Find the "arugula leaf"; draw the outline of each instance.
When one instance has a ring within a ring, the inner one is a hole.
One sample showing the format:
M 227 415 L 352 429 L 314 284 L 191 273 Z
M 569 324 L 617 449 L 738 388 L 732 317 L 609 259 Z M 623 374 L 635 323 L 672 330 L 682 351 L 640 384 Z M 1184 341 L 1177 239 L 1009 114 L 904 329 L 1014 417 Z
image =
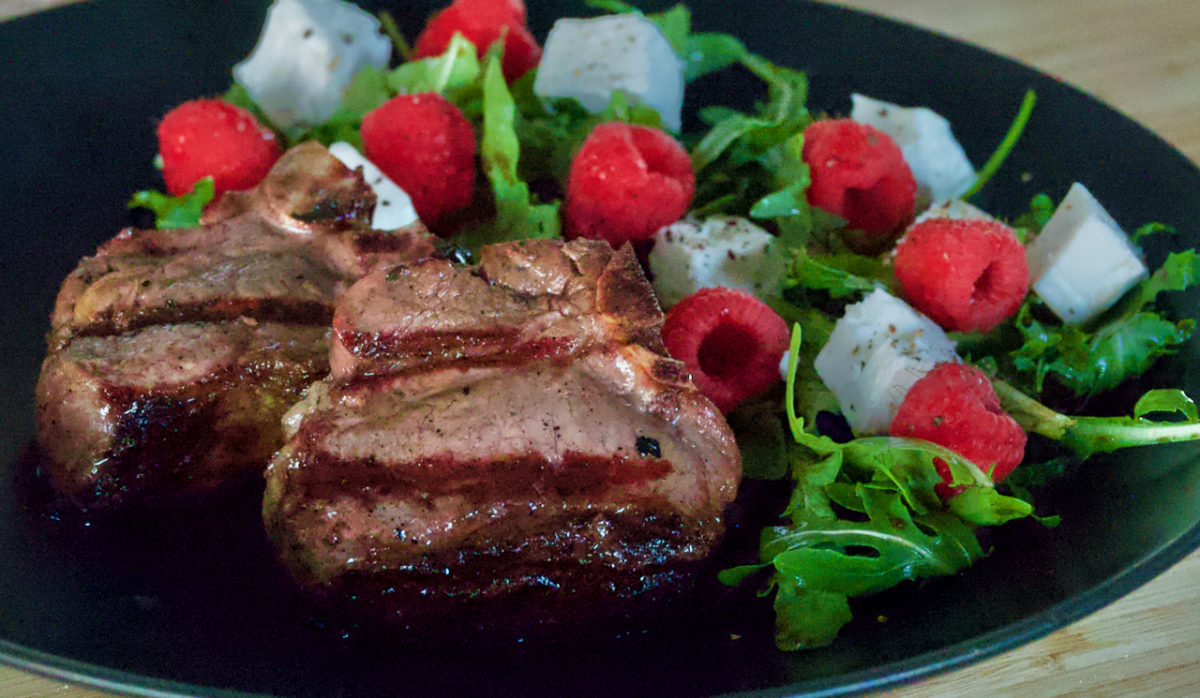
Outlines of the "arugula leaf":
M 526 152 L 522 160 L 522 173 L 525 178 L 548 177 L 564 187 L 572 158 L 591 131 L 598 124 L 617 121 L 637 125 L 661 127 L 661 116 L 652 108 L 631 102 L 622 91 L 615 92 L 604 110 L 595 114 L 589 113 L 574 99 L 541 100 L 532 92 L 533 70 L 511 86 L 512 95 L 518 107 L 517 134 Z
M 975 526 L 994 525 L 1033 514 L 1030 504 L 996 492 L 987 476 L 971 463 L 943 447 L 917 440 L 885 437 L 859 438 L 842 445 L 808 432 L 794 408 L 802 332 L 798 324 L 793 328 L 785 396 L 785 409 L 794 444 L 788 449 L 795 489 L 783 514 L 786 523 L 766 529 L 761 536 L 760 563 L 723 570 L 717 576 L 722 583 L 735 586 L 763 568 L 771 570 L 763 595 L 775 591 L 776 645 L 785 651 L 831 644 L 840 628 L 852 619 L 848 598 L 882 591 L 907 580 L 955 573 L 984 555 L 974 532 Z M 967 489 L 945 506 L 933 488 L 943 480 L 934 463 L 944 463 L 951 471 L 953 484 Z
M 803 72 L 775 65 L 760 56 L 747 53 L 739 61 L 768 85 L 768 102 L 760 104 L 753 115 L 729 109 L 701 111 L 702 119 L 719 117 L 720 121 L 710 122 L 711 129 L 694 148 L 692 154 L 693 164 L 697 172 L 703 170 L 728 151 L 735 164 L 757 161 L 772 148 L 781 144 L 804 129 L 812 120 L 806 105 L 808 85 L 806 76 Z
M 1138 242 L 1144 237 L 1155 234 L 1166 233 L 1173 233 L 1177 230 L 1172 226 L 1159 222 L 1153 222 L 1142 225 L 1138 228 L 1131 237 L 1134 242 Z
M 1092 329 L 1077 326 L 1043 323 L 1034 318 L 1033 307 L 1036 301 L 1026 300 L 1016 315 L 1014 325 L 1020 332 L 1023 344 L 1009 354 L 1015 369 L 1032 375 L 1032 388 L 1039 393 L 1043 390 L 1045 377 L 1052 374 L 1066 387 L 1079 396 L 1093 395 L 1115 387 L 1130 378 L 1145 372 L 1160 356 L 1171 354 L 1193 334 L 1195 320 L 1170 321 L 1147 309 L 1163 291 L 1180 291 L 1200 281 L 1200 257 L 1193 249 L 1170 254 L 1162 266 L 1134 289 Z
M 1040 192 L 1031 199 L 1029 210 L 1012 221 L 1012 227 L 1022 244 L 1027 243 L 1031 237 L 1039 233 L 1052 216 L 1055 209 L 1055 204 L 1049 196 Z
M 725 417 L 735 434 L 743 465 L 743 476 L 752 479 L 781 479 L 788 474 L 787 448 L 784 429 L 778 410 L 778 401 L 760 400 L 740 404 Z
M 1170 253 L 1162 266 L 1140 284 L 1130 297 L 1128 303 L 1123 304 L 1124 313 L 1139 311 L 1156 300 L 1158 295 L 1165 291 L 1180 291 L 1200 281 L 1200 257 L 1194 249 Z
M 692 207 L 703 215 L 720 213 L 749 216 L 772 222 L 779 235 L 770 252 L 784 264 L 793 249 L 810 241 L 814 231 L 835 229 L 845 222 L 808 205 L 806 194 L 810 181 L 809 166 L 803 161 L 803 131 L 813 120 L 806 106 L 807 80 L 804 73 L 775 65 L 758 56 L 747 53 L 739 61 L 768 85 L 768 99 L 750 114 L 723 107 L 714 107 L 701 110 L 701 118 L 711 127 L 692 149 L 693 168 L 705 175 L 699 179 Z
M 1033 385 L 1037 393 L 1043 392 L 1045 377 L 1052 374 L 1066 387 L 1079 396 L 1090 396 L 1114 388 L 1130 378 L 1142 374 L 1161 356 L 1173 353 L 1177 346 L 1189 338 L 1194 327 L 1194 320 L 1171 322 L 1151 312 L 1138 312 L 1107 324 L 1092 333 L 1075 326 L 1047 325 L 1032 318 L 1027 305 L 1019 311 L 1016 325 L 1023 335 L 1024 344 L 1010 355 L 1016 370 L 1034 373 Z
M 1071 468 L 1081 462 L 1078 457 L 1068 455 L 1040 462 L 1024 462 L 1014 469 L 1004 481 L 1003 486 L 1012 492 L 1014 496 L 1028 502 L 1032 503 L 1032 496 L 1031 491 L 1063 476 Z
M 1144 393 L 1135 405 L 1133 415 L 1135 419 L 1140 419 L 1149 414 L 1160 413 L 1179 413 L 1187 423 L 1200 423 L 1200 414 L 1194 401 L 1181 390 L 1171 389 L 1155 389 Z
M 789 350 L 789 373 L 785 379 L 785 412 L 788 426 L 794 440 L 803 438 L 804 424 L 815 424 L 820 411 L 839 412 L 840 408 L 836 398 L 816 372 L 814 364 L 817 353 L 827 343 L 836 322 L 820 311 L 809 307 L 797 307 L 775 299 L 768 299 L 768 303 L 787 321 L 793 325 L 793 345 Z M 803 333 L 807 341 L 800 343 L 800 327 L 806 328 Z M 796 415 L 796 405 L 802 406 L 802 414 Z
M 793 260 L 785 280 L 785 286 L 798 286 L 826 291 L 834 298 L 841 298 L 863 292 L 869 292 L 881 286 L 887 288 L 894 293 L 896 281 L 890 269 L 878 258 L 851 253 L 827 254 L 813 254 L 803 247 L 792 248 Z
M 880 592 L 907 580 L 956 572 L 984 555 L 973 530 L 976 525 L 993 525 L 1030 515 L 1033 507 L 1020 500 L 998 494 L 978 469 L 945 449 L 913 439 L 876 438 L 855 440 L 842 447 L 823 439 L 824 454 L 798 448 L 792 471 L 797 486 L 787 510 L 788 524 L 765 529 L 760 546 L 760 564 L 721 571 L 718 579 L 729 585 L 764 567 L 773 569 L 766 590 L 776 589 L 783 599 L 776 598 L 777 645 L 784 651 L 826 645 L 849 619 L 848 597 Z M 941 480 L 932 462 L 947 457 L 957 479 L 977 483 L 952 500 L 948 508 L 941 506 L 933 488 Z M 838 514 L 832 503 L 862 516 L 850 518 Z M 797 608 L 805 609 L 803 616 L 792 613 Z M 806 442 L 822 441 L 821 437 L 809 437 Z
M 215 186 L 213 177 L 205 177 L 196 182 L 191 192 L 175 197 L 153 190 L 143 190 L 134 193 L 127 205 L 130 209 L 142 207 L 152 210 L 156 217 L 156 225 L 158 229 L 190 228 L 198 226 L 205 206 L 215 197 Z
M 561 233 L 556 204 L 533 204 L 528 186 L 518 175 L 518 163 L 520 155 L 520 143 L 515 130 L 516 106 L 504 79 L 498 54 L 488 56 L 482 87 L 483 131 L 480 147 L 481 160 L 495 199 L 496 215 L 492 220 L 473 230 L 464 232 L 455 237 L 455 242 L 476 252 L 485 245 L 509 240 L 558 237 Z

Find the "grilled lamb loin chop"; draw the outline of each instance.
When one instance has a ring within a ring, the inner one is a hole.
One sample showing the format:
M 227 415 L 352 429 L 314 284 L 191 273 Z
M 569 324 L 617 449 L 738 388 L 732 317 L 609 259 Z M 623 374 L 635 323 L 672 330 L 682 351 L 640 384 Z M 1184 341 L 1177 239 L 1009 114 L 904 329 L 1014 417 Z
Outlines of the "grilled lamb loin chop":
M 283 440 L 278 420 L 309 384 L 328 373 L 329 327 L 335 301 L 358 278 L 380 264 L 419 259 L 433 251 L 428 233 L 418 226 L 394 232 L 373 231 L 368 226 L 375 199 L 359 173 L 348 170 L 317 143 L 309 143 L 288 151 L 255 190 L 228 193 L 208 210 L 201 227 L 177 230 L 124 230 L 80 263 L 64 282 L 52 312 L 49 350 L 37 387 L 37 431 L 52 486 L 76 504 L 88 510 L 157 502 L 208 491 L 244 474 L 260 471 Z
M 629 246 L 616 253 L 604 242 L 536 240 L 485 247 L 478 267 L 459 267 L 435 258 L 379 270 L 358 281 L 344 296 L 335 311 L 332 373 L 284 418 L 289 439 L 268 468 L 264 519 L 273 542 L 299 581 L 314 592 L 393 627 L 410 628 L 559 626 L 624 607 L 629 611 L 675 590 L 723 534 L 723 510 L 736 494 L 742 465 L 731 433 L 720 412 L 694 388 L 681 364 L 666 356 L 659 336 L 662 314 Z

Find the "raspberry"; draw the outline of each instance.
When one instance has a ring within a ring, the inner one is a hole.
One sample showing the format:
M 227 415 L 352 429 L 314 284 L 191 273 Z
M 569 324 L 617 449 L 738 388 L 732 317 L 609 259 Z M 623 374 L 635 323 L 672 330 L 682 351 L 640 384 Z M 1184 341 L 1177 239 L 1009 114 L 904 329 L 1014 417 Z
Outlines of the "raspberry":
M 913 216 L 917 186 L 911 170 L 894 140 L 884 132 L 848 119 L 816 121 L 805 129 L 802 158 L 810 167 L 811 182 L 806 194 L 810 204 L 845 219 L 853 231 L 847 232 L 847 243 L 863 252 L 881 252 Z
M 247 111 L 217 99 L 198 99 L 181 104 L 167 113 L 157 128 L 158 145 L 163 165 L 163 176 L 168 190 L 174 197 L 190 192 L 198 180 L 208 176 L 213 176 L 217 194 L 230 190 L 241 190 L 253 188 L 266 174 L 282 152 L 273 132 L 261 124 Z
M 677 304 L 667 313 L 662 330 L 662 338 L 670 354 L 686 365 L 697 388 L 723 412 L 727 412 L 745 399 L 763 391 L 780 378 L 779 364 L 789 344 L 788 329 L 783 319 L 762 301 L 743 291 L 722 287 L 699 290 Z
M 440 219 L 471 204 L 475 177 L 475 161 L 476 143 L 472 127 L 458 108 L 436 93 L 397 96 L 365 115 L 360 128 L 366 157 L 408 194 L 420 218 L 430 227 L 437 227 Z
M 1000 401 L 986 375 L 980 370 L 965 364 L 946 362 L 937 365 L 909 389 L 890 426 L 890 435 L 923 439 L 948 448 L 974 463 L 996 482 L 1001 482 L 1023 459 L 1027 434 L 1001 407 Z M 938 462 L 937 467 L 945 482 L 939 484 L 938 491 L 943 497 L 958 493 L 949 487 L 950 473 L 946 464 Z
M 565 227 L 568 237 L 604 239 L 615 247 L 627 241 L 650 239 L 658 229 L 681 218 L 690 204 L 696 183 L 689 156 L 680 144 L 658 129 L 621 123 L 605 123 L 595 127 L 572 160 L 565 199 Z
M 537 65 L 541 55 L 541 50 L 536 40 L 525 26 L 525 8 L 522 0 L 457 0 L 448 7 L 432 16 L 415 42 L 414 55 L 418 59 L 442 54 L 455 34 L 459 33 L 476 46 L 478 54 L 481 58 L 490 45 L 506 31 L 502 67 L 507 82 L 511 82 Z
M 1017 311 L 1029 288 L 1029 272 L 1024 248 L 1011 229 L 998 222 L 976 219 L 967 220 L 929 219 L 912 227 L 896 247 L 895 273 L 909 302 L 947 330 L 987 332 Z
M 452 3 L 464 12 L 493 21 L 497 17 L 525 26 L 526 22 L 526 8 L 523 0 L 456 0 Z

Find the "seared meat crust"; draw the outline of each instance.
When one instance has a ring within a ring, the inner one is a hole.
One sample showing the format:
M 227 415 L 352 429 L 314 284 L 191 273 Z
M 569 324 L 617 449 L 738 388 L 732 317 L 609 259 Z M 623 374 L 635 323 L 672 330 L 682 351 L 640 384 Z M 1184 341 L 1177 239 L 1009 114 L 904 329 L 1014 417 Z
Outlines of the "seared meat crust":
M 172 502 L 258 471 L 283 440 L 278 420 L 310 383 L 328 372 L 329 328 L 335 302 L 355 280 L 380 264 L 411 261 L 432 253 L 431 236 L 420 226 L 388 233 L 367 228 L 375 200 L 359 173 L 348 170 L 317 143 L 290 149 L 255 190 L 228 193 L 210 208 L 201 227 L 177 230 L 124 230 L 79 264 L 64 282 L 52 312 L 49 350 L 37 387 L 37 436 L 48 458 L 47 472 L 54 487 L 78 506 L 93 509 Z
M 673 591 L 723 534 L 722 510 L 735 496 L 741 472 L 738 451 L 723 417 L 691 384 L 682 365 L 666 356 L 658 336 L 662 315 L 630 249 L 613 252 L 607 243 L 579 240 L 512 243 L 486 248 L 478 266 L 465 269 L 435 258 L 378 270 L 351 287 L 335 311 L 331 377 L 321 382 L 285 417 L 288 441 L 269 467 L 263 518 L 282 557 L 303 584 L 322 596 L 347 602 L 389 625 L 418 629 L 450 623 L 483 626 L 516 622 L 551 626 L 643 603 Z

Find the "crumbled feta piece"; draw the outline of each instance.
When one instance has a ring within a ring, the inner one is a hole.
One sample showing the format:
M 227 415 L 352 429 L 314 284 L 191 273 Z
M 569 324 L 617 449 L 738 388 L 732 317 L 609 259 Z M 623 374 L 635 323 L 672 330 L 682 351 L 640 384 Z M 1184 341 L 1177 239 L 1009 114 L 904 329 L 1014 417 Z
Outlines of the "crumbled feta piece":
M 816 357 L 815 366 L 818 375 L 834 394 L 853 432 L 858 435 L 886 433 L 909 388 L 938 363 L 958 360 L 954 344 L 939 326 L 884 290 L 878 288 L 858 303 L 849 306 L 836 324 L 829 340 Z
M 533 89 L 540 97 L 575 98 L 591 113 L 597 113 L 607 107 L 614 92 L 622 91 L 633 101 L 657 109 L 667 129 L 680 130 L 684 85 L 684 64 L 660 29 L 651 21 L 638 14 L 618 14 L 586 19 L 560 19 L 555 22 L 546 40 Z
M 778 287 L 783 272 L 782 265 L 774 263 L 767 250 L 774 238 L 771 234 L 742 217 L 718 216 L 699 221 L 689 217 L 657 231 L 648 259 L 655 291 L 662 306 L 667 309 L 702 288 L 725 287 L 740 289 L 761 297 Z
M 975 172 L 962 147 L 953 135 L 950 124 L 944 117 L 925 107 L 905 107 L 853 93 L 851 119 L 875 127 L 888 134 L 896 141 L 912 171 L 919 188 L 927 192 L 923 199 L 935 201 L 954 198 L 966 192 L 975 179 Z
M 376 205 L 372 218 L 371 227 L 378 230 L 393 230 L 410 225 L 419 219 L 408 194 L 348 142 L 336 142 L 329 147 L 330 153 L 350 169 L 362 168 L 364 179 L 376 196 Z
M 1053 312 L 1069 325 L 1086 322 L 1110 307 L 1130 289 L 1149 274 L 1134 245 L 1118 224 L 1083 185 L 1075 182 L 1041 232 L 1026 248 L 1032 288 Z
M 257 44 L 249 57 L 234 67 L 233 74 L 277 127 L 286 128 L 299 124 L 316 125 L 326 121 L 335 111 L 355 74 L 365 66 L 386 67 L 391 55 L 391 41 L 380 33 L 380 23 L 374 16 L 344 0 L 276 0 L 268 10 L 265 24 Z

